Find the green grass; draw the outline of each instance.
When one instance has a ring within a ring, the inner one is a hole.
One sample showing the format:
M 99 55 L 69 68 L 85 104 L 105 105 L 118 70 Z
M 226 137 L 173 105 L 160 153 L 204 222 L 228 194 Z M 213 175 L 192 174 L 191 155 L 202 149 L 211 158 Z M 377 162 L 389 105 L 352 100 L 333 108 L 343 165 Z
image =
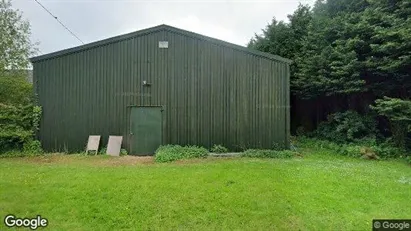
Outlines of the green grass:
M 284 150 L 278 151 L 274 150 L 254 149 L 248 149 L 241 154 L 241 156 L 245 157 L 258 158 L 290 158 L 294 156 L 297 156 L 298 153 L 288 150 Z
M 103 156 L 59 156 L 16 158 L 11 159 L 3 158 L 0 163 L 0 208 L 2 220 L 9 213 L 22 217 L 34 217 L 38 214 L 48 219 L 50 230 L 116 230 L 120 229 L 139 230 L 173 230 L 177 229 L 196 230 L 223 230 L 227 229 L 260 230 L 370 230 L 372 218 L 411 218 L 411 167 L 404 162 L 398 161 L 369 161 L 332 155 L 322 149 L 323 153 L 307 154 L 302 158 L 282 159 L 252 159 L 248 158 L 191 160 L 162 164 L 155 163 L 150 159 L 134 159 L 130 156 L 115 158 Z

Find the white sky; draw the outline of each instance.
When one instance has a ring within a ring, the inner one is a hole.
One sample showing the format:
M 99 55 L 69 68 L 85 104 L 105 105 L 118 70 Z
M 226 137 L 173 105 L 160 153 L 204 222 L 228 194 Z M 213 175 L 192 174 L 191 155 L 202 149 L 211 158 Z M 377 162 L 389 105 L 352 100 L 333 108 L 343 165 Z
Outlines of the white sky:
M 278 20 L 287 20 L 287 15 L 292 13 L 297 7 L 299 3 L 313 5 L 315 0 L 268 0 L 264 1 L 260 0 L 253 1 L 249 0 L 182 0 L 178 1 L 152 0 L 38 0 L 55 15 L 82 40 L 87 43 L 162 24 L 166 24 L 244 46 L 255 33 L 259 33 L 274 17 Z M 67 31 L 40 6 L 33 0 L 12 0 L 13 7 L 22 11 L 24 18 L 30 21 L 32 29 L 32 41 L 40 42 L 39 49 L 43 54 L 80 45 L 82 44 Z

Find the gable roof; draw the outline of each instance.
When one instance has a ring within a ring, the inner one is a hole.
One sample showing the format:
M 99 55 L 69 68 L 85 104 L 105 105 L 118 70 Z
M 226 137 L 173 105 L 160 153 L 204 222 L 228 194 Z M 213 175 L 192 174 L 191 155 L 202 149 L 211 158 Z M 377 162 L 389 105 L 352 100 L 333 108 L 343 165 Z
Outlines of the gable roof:
M 163 24 L 157 26 L 137 31 L 122 35 L 117 36 L 94 42 L 71 48 L 70 48 L 55 52 L 30 58 L 30 60 L 32 63 L 47 59 L 53 58 L 89 49 L 121 41 L 140 36 L 156 32 L 163 31 L 168 31 L 194 38 L 220 45 L 224 46 L 251 54 L 270 59 L 291 64 L 292 60 L 275 55 L 251 49 L 238 45 L 221 40 L 202 35 L 196 33 L 173 27 L 168 25 Z

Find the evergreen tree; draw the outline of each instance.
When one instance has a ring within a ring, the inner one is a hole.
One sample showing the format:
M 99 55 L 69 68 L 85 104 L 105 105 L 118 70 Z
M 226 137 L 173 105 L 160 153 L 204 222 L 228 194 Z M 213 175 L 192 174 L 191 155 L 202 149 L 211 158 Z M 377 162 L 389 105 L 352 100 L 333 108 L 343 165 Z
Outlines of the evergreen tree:
M 335 110 L 346 110 L 351 108 L 353 101 L 357 107 L 353 109 L 366 111 L 369 105 L 374 99 L 386 96 L 404 99 L 409 99 L 411 95 L 411 0 L 317 0 L 311 10 L 308 6 L 300 5 L 296 11 L 288 17 L 290 22 L 279 22 L 275 20 L 264 29 L 262 35 L 255 36 L 248 45 L 252 48 L 286 57 L 294 60 L 291 70 L 291 89 L 298 102 L 304 99 L 309 99 L 312 104 L 312 109 L 317 111 L 317 123 L 319 117 L 324 118 Z M 318 109 L 325 103 L 329 105 L 335 104 L 346 105 L 340 108 L 327 107 L 323 110 Z M 300 105 L 292 105 L 293 109 Z M 320 111 L 323 115 L 319 116 Z

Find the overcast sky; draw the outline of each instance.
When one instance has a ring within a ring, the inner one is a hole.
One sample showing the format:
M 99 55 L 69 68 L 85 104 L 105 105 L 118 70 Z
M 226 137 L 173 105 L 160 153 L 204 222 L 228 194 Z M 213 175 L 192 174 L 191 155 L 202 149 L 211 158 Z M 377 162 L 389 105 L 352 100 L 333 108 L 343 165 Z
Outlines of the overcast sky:
M 38 0 L 55 15 L 82 40 L 87 43 L 126 33 L 162 24 L 166 24 L 230 42 L 240 45 L 245 45 L 255 32 L 259 33 L 274 17 L 278 20 L 287 20 L 287 15 L 292 13 L 297 7 L 299 2 L 312 5 L 315 0 L 255 0 L 238 0 L 234 1 L 228 0 L 182 0 L 178 1 L 152 0 Z M 43 54 L 80 45 L 82 44 L 68 32 L 39 5 L 33 0 L 12 0 L 13 7 L 23 11 L 23 17 L 30 21 L 32 30 L 32 41 L 40 42 L 39 49 Z

